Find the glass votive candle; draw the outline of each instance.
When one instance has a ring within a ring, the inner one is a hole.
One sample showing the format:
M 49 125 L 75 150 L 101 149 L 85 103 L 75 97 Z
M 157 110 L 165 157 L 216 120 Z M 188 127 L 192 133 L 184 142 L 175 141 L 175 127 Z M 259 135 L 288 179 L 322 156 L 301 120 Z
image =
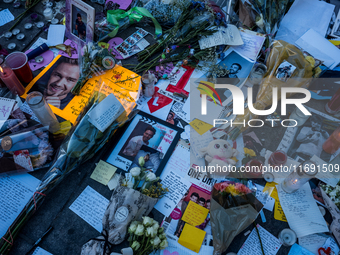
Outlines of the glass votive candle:
M 340 125 L 331 135 L 324 143 L 322 146 L 323 149 L 326 153 L 333 154 L 340 148 Z
M 30 107 L 41 123 L 45 126 L 49 126 L 49 130 L 52 134 L 53 133 L 57 132 L 60 128 L 60 126 L 58 120 L 43 96 L 40 92 L 35 91 L 30 93 L 29 93 L 26 98 L 27 103 Z
M 269 158 L 267 163 L 274 167 L 277 166 L 284 166 L 287 161 L 287 155 L 284 151 L 278 150 L 274 152 L 273 152 Z
M 268 173 L 268 172 L 264 174 L 263 173 L 263 177 L 266 182 L 273 182 L 275 178 L 273 174 L 272 173 Z
M 325 106 L 325 111 L 330 114 L 336 114 L 340 109 L 340 88 L 339 88 L 328 103 Z
M 314 162 L 308 160 L 299 165 L 297 169 L 289 174 L 281 184 L 281 188 L 286 192 L 288 193 L 292 193 L 298 190 L 299 189 L 312 178 L 315 177 L 318 171 L 317 167 Z
M 281 231 L 278 236 L 279 240 L 282 244 L 282 245 L 287 246 L 291 246 L 296 243 L 297 239 L 297 237 L 296 233 L 292 230 L 288 228 L 286 228 Z
M 46 8 L 43 12 L 43 14 L 44 16 L 47 21 L 51 21 L 53 18 L 53 10 L 50 8 Z
M 297 122 L 297 126 L 301 126 L 307 121 L 310 116 L 306 115 L 305 115 L 297 106 L 291 114 L 289 118 L 289 119 L 293 119 Z
M 17 94 L 20 96 L 24 94 L 25 90 L 25 89 L 17 77 L 14 72 L 8 65 L 5 59 L 0 66 L 0 77 L 3 82 L 12 93 Z
M 262 177 L 262 168 L 263 162 L 257 159 L 251 159 L 245 166 L 247 171 L 246 174 L 251 178 L 257 178 Z

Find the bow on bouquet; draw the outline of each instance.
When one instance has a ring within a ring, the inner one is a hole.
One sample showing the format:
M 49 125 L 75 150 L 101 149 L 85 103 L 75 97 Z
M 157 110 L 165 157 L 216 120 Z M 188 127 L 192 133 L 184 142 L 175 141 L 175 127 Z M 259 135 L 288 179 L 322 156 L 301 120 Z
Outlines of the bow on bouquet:
M 211 203 L 210 216 L 212 232 L 214 239 L 213 243 L 214 249 L 214 255 L 219 255 L 226 251 L 234 238 L 237 235 L 250 225 L 257 217 L 264 205 L 259 201 L 248 187 L 241 183 L 237 183 L 230 181 L 226 181 L 224 182 L 215 184 L 211 194 Z
M 101 236 L 91 240 L 83 246 L 82 255 L 97 254 L 89 250 L 89 245 L 95 249 L 101 248 L 100 254 L 108 254 L 112 246 L 122 243 L 127 236 L 129 224 L 130 241 L 140 240 L 137 242 L 131 242 L 132 249 L 139 250 L 137 254 L 148 254 L 149 249 L 147 247 L 154 249 L 165 246 L 160 246 L 161 241 L 165 239 L 162 234 L 162 230 L 158 230 L 159 224 L 148 217 L 144 217 L 143 224 L 139 224 L 134 221 L 141 221 L 143 216 L 149 214 L 158 201 L 169 189 L 163 188 L 155 174 L 143 167 L 145 163 L 144 158 L 140 156 L 139 161 L 141 168 L 135 167 L 130 170 L 130 174 L 135 181 L 130 181 L 126 179 L 122 181 L 122 186 L 117 187 L 112 194 L 110 201 L 103 218 L 103 231 Z M 131 236 L 142 236 L 144 232 L 144 226 L 147 231 L 145 235 L 152 238 L 147 238 L 147 240 L 131 239 Z M 152 226 L 154 230 L 147 228 Z M 162 236 L 156 236 L 157 233 Z M 98 242 L 95 246 L 94 242 Z

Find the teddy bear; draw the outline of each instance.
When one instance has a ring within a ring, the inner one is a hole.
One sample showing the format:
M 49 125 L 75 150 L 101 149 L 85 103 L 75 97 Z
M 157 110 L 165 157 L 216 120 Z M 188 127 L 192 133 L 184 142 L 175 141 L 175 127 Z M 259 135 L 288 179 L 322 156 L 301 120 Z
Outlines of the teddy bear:
M 224 171 L 221 170 L 224 169 L 230 169 L 227 167 L 232 166 L 236 165 L 236 160 L 232 158 L 238 156 L 238 151 L 232 147 L 228 141 L 220 139 L 218 139 L 210 142 L 208 146 L 200 150 L 205 156 L 205 160 L 209 163 L 207 172 L 210 172 L 211 168 L 209 170 L 209 167 L 214 167 L 215 171 L 213 172 L 217 174 L 217 175 L 222 176 L 228 175 L 228 172 Z

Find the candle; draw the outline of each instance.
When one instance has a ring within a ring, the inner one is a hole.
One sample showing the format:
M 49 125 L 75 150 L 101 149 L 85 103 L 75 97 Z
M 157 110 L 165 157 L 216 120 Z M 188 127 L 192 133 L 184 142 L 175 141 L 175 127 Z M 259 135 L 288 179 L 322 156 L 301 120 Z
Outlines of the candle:
M 287 161 L 287 155 L 284 151 L 278 150 L 274 152 L 273 152 L 268 160 L 268 162 L 271 166 L 275 167 L 276 166 L 280 166 L 284 165 Z
M 6 39 L 8 39 L 12 36 L 12 32 L 6 32 L 4 35 Z
M 31 29 L 32 27 L 32 23 L 26 23 L 24 26 L 25 29 Z
M 43 13 L 43 14 L 45 18 L 45 19 L 49 21 L 53 19 L 53 12 L 51 8 L 46 8 Z
M 286 228 L 281 231 L 278 236 L 279 240 L 282 244 L 282 245 L 287 246 L 291 246 L 296 243 L 297 239 L 297 237 L 296 233 L 292 230 L 288 228 Z
M 289 118 L 289 119 L 293 119 L 296 120 L 297 124 L 297 126 L 301 126 L 306 122 L 309 117 L 309 116 L 304 114 L 297 106 L 291 114 Z
M 42 28 L 44 26 L 44 22 L 41 21 L 36 24 L 37 28 Z
M 30 107 L 41 123 L 45 126 L 49 126 L 49 130 L 52 134 L 53 133 L 57 132 L 60 128 L 59 122 L 58 121 L 55 115 L 50 108 L 42 94 L 39 92 L 35 91 L 28 94 L 26 99 L 27 103 Z
M 334 154 L 340 147 L 340 125 L 325 142 L 322 147 L 325 152 L 330 154 Z
M 11 44 L 7 44 L 9 45 L 7 46 L 9 50 L 12 50 L 16 48 L 16 44 L 14 43 L 9 43 Z
M 325 109 L 329 114 L 333 114 L 337 113 L 340 109 L 340 88 L 339 88 L 328 103 L 325 105 Z
M 23 40 L 25 36 L 23 33 L 20 33 L 16 36 L 17 40 Z
M 256 159 L 251 159 L 246 165 L 246 170 L 247 168 L 246 174 L 249 175 L 249 178 L 258 178 L 262 176 L 262 167 L 263 163 L 260 160 Z
M 16 35 L 20 33 L 20 30 L 16 28 L 12 30 L 12 34 L 15 35 Z
M 274 177 L 273 174 L 269 173 L 265 173 L 263 176 L 264 180 L 267 182 L 273 182 L 274 181 Z
M 314 162 L 308 160 L 303 163 L 299 165 L 297 169 L 289 174 L 281 184 L 281 188 L 286 192 L 288 193 L 292 193 L 296 191 L 300 188 L 312 178 L 317 174 L 317 168 Z
M 1 64 L 0 69 L 0 77 L 1 79 L 12 93 L 16 93 L 20 96 L 25 93 L 25 89 L 21 83 L 18 79 L 13 71 L 6 63 L 6 61 L 5 61 Z

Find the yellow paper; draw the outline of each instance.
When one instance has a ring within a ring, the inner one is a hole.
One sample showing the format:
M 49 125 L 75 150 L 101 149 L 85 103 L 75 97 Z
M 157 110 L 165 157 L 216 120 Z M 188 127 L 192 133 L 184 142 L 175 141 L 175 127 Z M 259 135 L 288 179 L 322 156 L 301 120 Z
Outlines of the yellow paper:
M 263 190 L 263 192 L 267 191 L 268 190 L 272 191 L 271 192 L 270 196 L 276 200 L 278 201 L 279 200 L 277 190 L 275 186 L 278 184 L 274 182 L 267 182 Z
M 274 217 L 277 221 L 278 220 L 282 221 L 287 222 L 287 220 L 284 213 L 280 203 L 279 200 L 275 200 L 275 202 Z
M 100 47 L 108 49 L 110 45 L 107 43 L 103 42 L 99 42 L 98 44 Z
M 206 232 L 202 230 L 190 225 L 191 224 L 185 224 L 185 225 L 180 236 L 178 240 L 178 243 L 191 250 L 197 253 L 199 252 L 205 236 Z
M 189 203 L 186 209 L 182 218 L 182 220 L 194 226 L 198 226 L 202 224 L 207 217 L 209 210 L 191 201 L 189 201 Z
M 117 168 L 101 160 L 100 160 L 90 177 L 91 178 L 103 184 L 103 185 L 107 185 L 109 181 L 110 181 L 115 172 L 116 172 Z
M 340 40 L 329 40 L 329 43 L 330 41 L 333 45 L 337 46 L 340 45 Z
M 202 135 L 212 128 L 213 127 L 212 125 L 202 121 L 198 119 L 194 119 L 193 121 L 189 123 L 200 135 Z
M 60 127 L 60 128 L 57 132 L 53 133 L 54 135 L 61 134 L 67 135 L 67 134 L 71 128 L 72 127 L 72 123 L 71 125 L 70 121 L 66 121 L 59 123 Z
M 100 79 L 107 85 L 104 87 L 106 95 L 113 93 L 123 106 L 128 115 L 131 111 L 131 106 L 135 104 L 135 101 L 138 95 L 141 77 L 135 73 L 118 65 L 117 65 L 112 69 L 108 70 L 102 75 L 93 77 L 87 81 L 80 91 L 79 95 L 73 97 L 66 105 L 63 109 L 61 109 L 49 104 L 53 112 L 57 115 L 69 121 L 73 124 L 75 123 L 77 118 L 88 101 L 95 87 Z M 28 93 L 35 91 L 40 91 L 46 98 L 45 92 L 53 70 L 54 70 L 67 58 L 60 55 L 58 55 L 54 60 L 29 83 L 25 89 L 25 93 L 20 97 L 26 99 Z M 66 96 L 71 96 L 70 91 Z

